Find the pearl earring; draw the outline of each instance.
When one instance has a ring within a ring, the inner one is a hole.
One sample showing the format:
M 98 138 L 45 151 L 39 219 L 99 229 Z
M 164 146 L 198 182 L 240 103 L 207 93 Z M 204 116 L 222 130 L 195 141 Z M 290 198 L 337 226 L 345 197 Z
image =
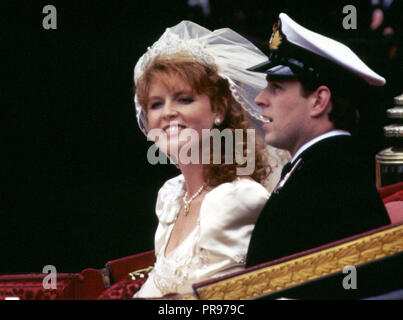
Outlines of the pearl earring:
M 219 126 L 221 123 L 220 117 L 219 119 L 218 117 L 214 120 L 214 124 L 217 126 Z

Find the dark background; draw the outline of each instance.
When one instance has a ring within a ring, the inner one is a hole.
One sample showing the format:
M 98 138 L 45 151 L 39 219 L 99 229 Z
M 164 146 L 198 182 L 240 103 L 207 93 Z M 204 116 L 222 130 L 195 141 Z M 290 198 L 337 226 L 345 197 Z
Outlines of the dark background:
M 210 14 L 204 15 L 200 8 L 187 5 L 187 1 L 19 1 L 6 0 L 0 6 L 1 97 L 0 210 L 0 273 L 25 272 L 42 272 L 44 265 L 53 264 L 59 272 L 78 272 L 87 267 L 101 268 L 109 260 L 152 249 L 154 233 L 157 223 L 154 208 L 158 190 L 166 179 L 179 173 L 172 165 L 151 165 L 147 163 L 146 154 L 149 144 L 137 126 L 132 98 L 133 68 L 140 55 L 163 33 L 164 29 L 188 18 L 211 29 L 230 27 L 253 41 L 263 49 L 271 33 L 271 27 L 280 11 L 287 12 L 293 19 L 311 29 L 336 38 L 352 46 L 373 69 L 387 78 L 388 84 L 378 91 L 375 99 L 363 99 L 362 129 L 359 137 L 371 163 L 375 154 L 388 144 L 382 137 L 382 127 L 386 123 L 385 110 L 393 105 L 393 97 L 403 92 L 400 79 L 401 61 L 401 27 L 397 17 L 401 12 L 401 0 L 395 0 L 394 7 L 385 9 L 385 24 L 376 30 L 369 30 L 372 8 L 369 1 L 260 1 L 210 0 Z M 344 30 L 342 7 L 347 4 L 354 4 L 357 8 L 358 30 Z M 42 8 L 49 3 L 57 8 L 57 30 L 44 30 Z M 382 30 L 389 25 L 394 27 L 394 35 L 382 36 Z

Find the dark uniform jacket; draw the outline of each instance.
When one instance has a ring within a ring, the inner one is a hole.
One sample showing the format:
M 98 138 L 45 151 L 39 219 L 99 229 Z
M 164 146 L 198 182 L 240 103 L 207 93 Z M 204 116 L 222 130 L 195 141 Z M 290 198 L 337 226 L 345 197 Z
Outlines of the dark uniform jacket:
M 353 235 L 373 229 L 380 226 L 390 224 L 390 220 L 386 210 L 367 169 L 359 159 L 351 136 L 335 136 L 320 141 L 310 147 L 299 156 L 294 163 L 300 158 L 302 159 L 282 188 L 272 194 L 258 219 L 252 235 L 248 251 L 246 263 L 248 267 L 309 249 Z

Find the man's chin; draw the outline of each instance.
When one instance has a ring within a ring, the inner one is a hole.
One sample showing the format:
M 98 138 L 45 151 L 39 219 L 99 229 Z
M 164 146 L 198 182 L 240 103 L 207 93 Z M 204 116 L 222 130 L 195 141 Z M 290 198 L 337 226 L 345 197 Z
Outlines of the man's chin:
M 285 149 L 283 145 L 278 141 L 270 134 L 266 134 L 264 139 L 266 144 L 279 149 Z
M 264 139 L 266 144 L 268 144 L 272 146 L 274 146 L 276 143 L 275 139 L 273 139 L 272 135 L 267 133 L 266 132 Z

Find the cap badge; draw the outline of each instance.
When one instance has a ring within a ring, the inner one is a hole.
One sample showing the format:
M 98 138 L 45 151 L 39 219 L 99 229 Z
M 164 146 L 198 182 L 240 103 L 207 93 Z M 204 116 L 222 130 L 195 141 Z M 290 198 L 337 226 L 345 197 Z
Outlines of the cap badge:
M 282 38 L 283 39 L 280 33 L 279 26 L 280 26 L 280 22 L 279 21 L 273 24 L 273 32 L 272 34 L 269 42 L 269 46 L 270 50 L 277 50 L 282 42 Z

